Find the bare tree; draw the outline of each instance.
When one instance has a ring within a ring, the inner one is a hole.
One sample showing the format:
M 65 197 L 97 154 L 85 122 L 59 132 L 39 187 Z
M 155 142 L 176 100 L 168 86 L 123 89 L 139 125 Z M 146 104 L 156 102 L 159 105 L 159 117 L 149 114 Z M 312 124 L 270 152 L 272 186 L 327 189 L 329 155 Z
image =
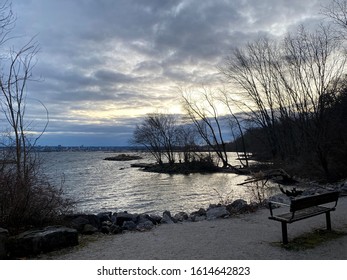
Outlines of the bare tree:
M 226 59 L 226 64 L 221 68 L 221 72 L 227 77 L 235 93 L 237 88 L 242 89 L 237 92 L 238 96 L 233 96 L 229 99 L 237 101 L 246 113 L 260 126 L 266 131 L 268 142 L 274 158 L 281 156 L 282 160 L 294 153 L 299 154 L 308 150 L 308 147 L 315 147 L 315 151 L 324 170 L 328 174 L 327 158 L 329 146 L 326 140 L 327 126 L 326 122 L 324 96 L 330 89 L 334 89 L 343 77 L 346 59 L 342 52 L 341 43 L 329 25 L 320 25 L 316 31 L 310 32 L 301 26 L 296 33 L 288 34 L 280 43 L 266 38 L 261 38 L 254 42 L 248 44 L 244 47 L 235 49 L 230 57 Z M 283 123 L 287 124 L 284 130 Z
M 21 181 L 25 182 L 30 171 L 28 168 L 32 165 L 30 162 L 31 142 L 27 135 L 29 130 L 30 123 L 26 123 L 25 113 L 26 111 L 26 93 L 27 83 L 30 79 L 32 75 L 32 69 L 34 65 L 33 60 L 37 52 L 37 45 L 30 42 L 18 51 L 12 50 L 8 62 L 8 72 L 1 75 L 0 80 L 1 97 L 0 102 L 1 108 L 11 129 L 9 139 L 11 140 L 8 146 L 15 148 L 14 157 L 16 163 L 17 173 Z M 14 143 L 11 143 L 12 139 Z
M 183 104 L 184 109 L 195 126 L 200 136 L 208 147 L 215 152 L 215 153 L 222 162 L 223 167 L 227 167 L 230 166 L 227 153 L 225 137 L 223 130 L 222 118 L 219 114 L 217 106 L 218 99 L 212 90 L 203 87 L 197 92 L 195 92 L 196 95 L 194 99 L 194 93 L 188 90 L 181 89 Z
M 41 177 L 39 165 L 36 155 L 33 150 L 37 140 L 44 132 L 48 122 L 48 112 L 42 103 L 47 115 L 47 122 L 39 136 L 31 138 L 32 121 L 29 120 L 26 114 L 26 100 L 28 83 L 32 80 L 32 72 L 38 50 L 38 44 L 32 40 L 17 50 L 13 47 L 6 49 L 6 43 L 12 40 L 10 34 L 14 27 L 15 19 L 10 6 L 7 2 L 0 7 L 0 45 L 1 51 L 0 62 L 1 66 L 0 73 L 0 104 L 2 119 L 1 128 L 6 134 L 6 140 L 0 145 L 5 156 L 10 156 L 10 161 L 6 158 L 0 158 L 0 223 L 9 226 L 18 227 L 41 224 L 55 217 L 71 205 L 63 196 L 62 191 L 54 187 Z
M 289 74 L 287 80 L 283 79 L 287 96 L 289 97 L 289 105 L 293 108 L 290 113 L 292 117 L 294 116 L 300 126 L 301 135 L 301 142 L 303 139 L 307 147 L 313 144 L 316 153 L 325 172 L 329 177 L 328 156 L 330 145 L 328 142 L 328 120 L 326 112 L 328 105 L 325 98 L 328 92 L 336 92 L 337 86 L 344 77 L 346 61 L 346 56 L 343 54 L 341 42 L 335 35 L 331 27 L 322 25 L 317 31 L 309 33 L 302 27 L 296 36 L 287 36 L 284 42 L 286 57 L 286 67 Z
M 167 157 L 166 158 L 170 164 L 175 162 L 174 148 L 175 147 L 177 123 L 175 116 L 168 114 L 161 114 L 158 113 L 154 114 L 148 114 L 144 119 L 141 124 L 136 126 L 131 143 L 145 146 L 149 152 L 153 155 L 158 163 L 161 164 L 163 163 L 163 157 Z
M 279 96 L 279 80 L 275 74 L 276 68 L 280 70 L 279 61 L 279 53 L 277 43 L 264 37 L 252 42 L 248 43 L 244 48 L 235 48 L 230 56 L 228 57 L 224 66 L 220 68 L 221 71 L 232 85 L 232 94 L 226 99 L 237 104 L 240 109 L 244 111 L 247 116 L 254 122 L 265 130 L 268 136 L 269 145 L 271 148 L 273 156 L 276 157 L 279 149 L 279 141 L 275 132 L 276 118 L 275 96 Z
M 182 159 L 181 153 L 183 156 L 183 161 L 184 163 L 188 163 L 194 160 L 195 156 L 199 149 L 198 150 L 197 140 L 198 134 L 195 128 L 192 124 L 188 123 L 184 124 L 182 124 L 178 125 L 176 132 L 177 132 L 176 138 L 176 142 L 180 153 L 179 152 L 180 162 Z
M 0 4 L 0 46 L 4 44 L 9 38 L 9 35 L 13 28 L 14 27 L 15 19 L 14 15 L 11 8 L 11 4 L 9 2 L 5 1 L 4 3 Z
M 237 148 L 236 150 L 240 162 L 242 166 L 247 167 L 249 166 L 248 157 L 245 140 L 244 134 L 244 130 L 241 124 L 241 122 L 234 112 L 232 102 L 233 104 L 233 100 L 230 100 L 229 97 L 228 93 L 224 89 L 220 91 L 222 96 L 222 101 L 226 106 L 226 107 L 229 112 L 230 116 L 229 120 L 230 124 L 230 128 L 235 141 L 238 137 L 235 136 L 234 129 L 234 124 L 236 124 L 237 129 L 239 133 L 239 138 L 241 139 L 243 156 L 239 156 L 239 151 Z
M 346 38 L 347 26 L 347 1 L 345 0 L 332 0 L 332 1 L 329 5 L 322 7 L 321 13 L 333 21 L 333 23 L 337 25 L 339 27 L 342 37 Z

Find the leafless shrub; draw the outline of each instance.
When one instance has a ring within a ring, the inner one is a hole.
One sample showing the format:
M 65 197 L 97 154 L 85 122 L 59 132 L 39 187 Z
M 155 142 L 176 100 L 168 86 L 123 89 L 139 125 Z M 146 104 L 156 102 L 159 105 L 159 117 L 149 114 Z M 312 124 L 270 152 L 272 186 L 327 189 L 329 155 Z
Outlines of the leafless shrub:
M 251 201 L 253 201 L 257 203 L 262 204 L 269 195 L 271 190 L 271 186 L 268 183 L 268 179 L 264 178 L 262 172 L 260 172 L 253 174 L 253 175 L 255 179 L 250 182 L 246 184 L 246 186 L 251 197 Z
M 11 166 L 3 166 L 0 170 L 0 223 L 2 227 L 6 227 L 12 231 L 16 232 L 22 229 L 34 226 L 42 226 L 46 224 L 55 223 L 61 215 L 72 210 L 74 203 L 64 196 L 62 188 L 57 188 L 53 186 L 46 180 L 38 175 L 33 167 L 31 175 L 26 177 L 26 181 L 19 180 L 17 175 L 16 168 L 11 168 Z M 8 162 L 4 165 L 10 165 Z
M 216 189 L 214 187 L 213 189 L 216 193 L 218 197 L 218 203 L 222 205 L 227 205 L 233 202 L 234 200 L 234 190 L 232 190 L 229 192 L 225 194 L 223 194 Z

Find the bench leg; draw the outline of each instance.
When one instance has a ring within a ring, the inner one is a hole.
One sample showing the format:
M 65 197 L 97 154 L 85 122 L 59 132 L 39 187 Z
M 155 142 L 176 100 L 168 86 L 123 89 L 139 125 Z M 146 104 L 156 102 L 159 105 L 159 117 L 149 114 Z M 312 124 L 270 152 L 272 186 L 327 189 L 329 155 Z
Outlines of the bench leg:
M 288 244 L 288 240 L 287 229 L 287 223 L 285 222 L 281 222 L 282 228 L 282 236 L 283 244 Z
M 331 224 L 330 211 L 328 212 L 326 212 L 326 220 L 327 230 L 331 231 Z

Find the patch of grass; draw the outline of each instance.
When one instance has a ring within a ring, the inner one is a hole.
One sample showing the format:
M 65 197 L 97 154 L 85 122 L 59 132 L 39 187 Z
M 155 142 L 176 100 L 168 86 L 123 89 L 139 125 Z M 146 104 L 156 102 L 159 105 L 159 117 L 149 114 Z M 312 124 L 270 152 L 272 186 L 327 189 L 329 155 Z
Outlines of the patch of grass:
M 298 251 L 303 250 L 312 249 L 328 241 L 336 239 L 347 235 L 347 232 L 337 231 L 331 231 L 318 229 L 312 232 L 304 234 L 295 238 L 291 240 L 289 240 L 289 243 L 285 245 L 282 245 L 282 247 L 288 250 L 294 251 Z

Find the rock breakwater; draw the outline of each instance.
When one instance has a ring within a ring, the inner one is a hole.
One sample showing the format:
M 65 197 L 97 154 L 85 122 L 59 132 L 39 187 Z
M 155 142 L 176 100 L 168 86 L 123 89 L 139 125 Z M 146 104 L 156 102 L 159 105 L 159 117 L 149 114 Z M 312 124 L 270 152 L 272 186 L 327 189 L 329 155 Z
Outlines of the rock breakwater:
M 228 205 L 212 204 L 206 209 L 201 208 L 197 211 L 191 213 L 181 212 L 172 215 L 170 211 L 164 211 L 162 215 L 160 215 L 129 213 L 127 211 L 111 213 L 113 212 L 104 212 L 97 214 L 78 214 L 68 215 L 64 217 L 64 225 L 76 229 L 81 234 L 92 234 L 98 232 L 106 234 L 119 234 L 128 231 L 144 231 L 149 230 L 161 224 L 169 224 L 185 222 L 195 222 L 203 220 L 211 220 L 221 218 L 225 218 L 240 213 L 247 213 L 256 211 L 260 205 L 254 203 L 248 204 L 246 201 L 239 199 Z

